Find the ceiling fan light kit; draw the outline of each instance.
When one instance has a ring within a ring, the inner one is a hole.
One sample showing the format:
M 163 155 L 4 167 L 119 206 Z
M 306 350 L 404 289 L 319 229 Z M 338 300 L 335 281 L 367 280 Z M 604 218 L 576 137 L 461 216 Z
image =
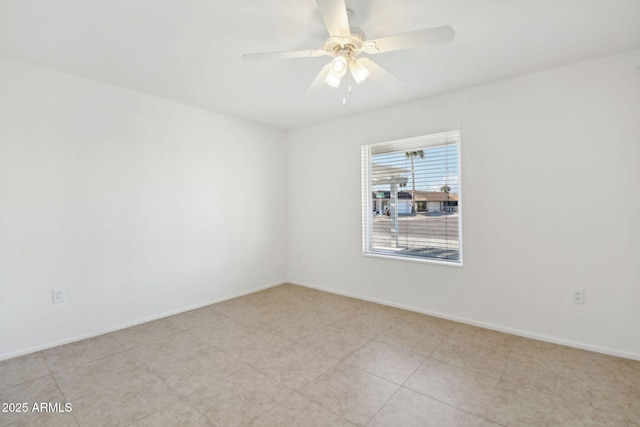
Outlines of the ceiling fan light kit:
M 345 49 L 340 51 L 330 64 L 328 73 L 325 79 L 325 83 L 332 88 L 339 88 L 343 77 L 347 72 L 348 69 L 358 85 L 367 78 L 370 73 L 363 64 L 353 58 L 351 51 Z
M 350 68 L 351 73 L 353 77 L 357 84 L 359 84 L 365 80 L 370 76 L 371 72 L 364 64 L 364 61 L 361 59 L 354 60 Z
M 403 85 L 397 78 L 368 58 L 358 58 L 360 54 L 372 55 L 394 51 L 417 48 L 428 45 L 452 42 L 455 32 L 450 26 L 444 26 L 421 30 L 367 41 L 365 33 L 361 29 L 350 25 L 354 20 L 355 16 L 354 12 L 346 7 L 345 0 L 316 0 L 329 36 L 325 41 L 322 49 L 286 52 L 280 52 L 249 54 L 243 55 L 243 59 L 250 60 L 315 57 L 324 55 L 333 57 L 332 61 L 324 66 L 312 84 L 312 87 L 321 82 L 332 88 L 340 88 L 345 74 L 349 71 L 355 83 L 360 84 L 369 78 L 387 90 L 395 90 Z M 349 83 L 349 93 L 351 88 Z
M 330 72 L 331 73 L 328 73 L 324 80 L 325 83 L 329 86 L 336 89 L 340 87 L 342 76 L 340 76 Z
M 330 68 L 331 72 L 336 74 L 340 76 L 343 76 L 346 72 L 347 67 L 347 63 L 346 59 L 342 56 L 338 56 L 331 62 L 331 66 Z

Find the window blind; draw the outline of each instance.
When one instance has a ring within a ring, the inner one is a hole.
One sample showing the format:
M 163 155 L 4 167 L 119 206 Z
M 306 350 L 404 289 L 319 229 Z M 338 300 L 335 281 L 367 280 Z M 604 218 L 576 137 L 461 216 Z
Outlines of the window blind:
M 430 260 L 456 264 L 462 264 L 460 160 L 460 139 L 458 130 L 442 133 L 362 146 L 362 245 L 363 253 L 389 256 L 420 260 Z

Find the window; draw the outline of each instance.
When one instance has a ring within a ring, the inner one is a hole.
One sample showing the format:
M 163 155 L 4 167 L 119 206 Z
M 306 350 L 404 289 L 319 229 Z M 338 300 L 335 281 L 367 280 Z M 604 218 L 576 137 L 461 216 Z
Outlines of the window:
M 460 139 L 458 131 L 448 132 L 362 146 L 362 224 L 363 228 L 362 245 L 364 254 L 394 257 L 411 260 L 433 261 L 453 265 L 462 265 L 461 193 L 460 180 Z

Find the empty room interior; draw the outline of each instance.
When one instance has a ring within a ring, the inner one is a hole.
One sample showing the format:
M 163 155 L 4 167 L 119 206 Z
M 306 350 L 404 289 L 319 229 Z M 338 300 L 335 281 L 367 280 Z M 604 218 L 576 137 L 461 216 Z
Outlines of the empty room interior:
M 292 0 L 225 2 L 214 0 L 2 0 L 0 10 L 0 426 L 640 426 L 640 2 L 636 0 L 458 0 Z

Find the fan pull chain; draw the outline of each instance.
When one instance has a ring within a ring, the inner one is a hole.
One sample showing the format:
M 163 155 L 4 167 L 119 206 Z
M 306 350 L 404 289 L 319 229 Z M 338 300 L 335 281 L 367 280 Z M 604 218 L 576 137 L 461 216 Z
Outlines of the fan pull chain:
M 346 100 L 348 81 L 348 73 L 347 76 L 344 81 L 343 99 L 342 102 L 343 106 L 346 106 Z
M 344 93 L 342 102 L 343 106 L 346 106 L 347 95 L 350 95 L 352 91 L 351 78 L 351 74 L 347 73 L 344 84 Z

